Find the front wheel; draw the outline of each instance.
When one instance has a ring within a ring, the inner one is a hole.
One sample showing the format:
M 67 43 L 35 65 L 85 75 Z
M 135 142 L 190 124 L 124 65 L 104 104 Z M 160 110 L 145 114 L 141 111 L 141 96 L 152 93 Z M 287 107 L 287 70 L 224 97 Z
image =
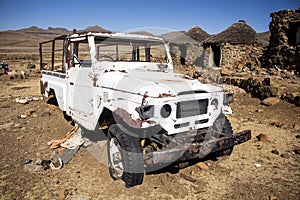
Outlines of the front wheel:
M 217 132 L 226 135 L 231 135 L 233 134 L 233 130 L 230 122 L 227 117 L 223 114 L 220 114 L 219 116 L 214 123 L 212 129 Z M 230 148 L 219 152 L 217 152 L 215 153 L 219 156 L 226 155 L 230 155 L 232 153 L 233 149 L 233 147 Z
M 137 185 L 142 184 L 144 175 L 144 162 L 142 152 L 142 148 L 138 139 L 127 134 L 123 127 L 114 124 L 110 126 L 108 133 L 108 140 L 107 144 L 108 158 L 109 171 L 112 178 L 116 180 L 122 179 L 125 183 L 127 187 L 131 187 Z

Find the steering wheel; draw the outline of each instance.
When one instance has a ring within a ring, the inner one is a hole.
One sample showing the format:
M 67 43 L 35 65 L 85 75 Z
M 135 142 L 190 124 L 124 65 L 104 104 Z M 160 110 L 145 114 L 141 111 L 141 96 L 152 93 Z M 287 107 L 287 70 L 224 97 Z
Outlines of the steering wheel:
M 102 55 L 104 56 L 101 56 L 100 55 L 99 60 L 103 59 L 104 60 L 108 60 L 113 61 L 115 60 L 111 57 L 107 55 Z

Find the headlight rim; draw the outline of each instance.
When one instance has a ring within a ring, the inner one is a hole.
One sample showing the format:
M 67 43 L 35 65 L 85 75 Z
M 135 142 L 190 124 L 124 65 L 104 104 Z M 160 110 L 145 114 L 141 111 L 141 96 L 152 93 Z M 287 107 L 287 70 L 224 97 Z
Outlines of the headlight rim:
M 170 116 L 172 112 L 172 108 L 170 104 L 164 104 L 161 108 L 160 113 L 161 117 L 165 119 L 169 117 Z

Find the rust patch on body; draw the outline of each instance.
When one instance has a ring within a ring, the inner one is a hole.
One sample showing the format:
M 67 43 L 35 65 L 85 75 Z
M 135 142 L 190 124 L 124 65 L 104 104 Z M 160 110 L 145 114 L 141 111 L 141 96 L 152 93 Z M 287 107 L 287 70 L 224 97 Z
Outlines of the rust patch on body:
M 161 80 L 164 82 L 176 82 L 181 83 L 183 81 L 179 80 L 176 80 L 166 79 Z
M 125 110 L 121 108 L 118 108 L 114 113 L 116 114 L 115 118 L 116 121 L 120 121 L 120 120 L 124 122 L 128 125 L 134 128 L 141 128 L 142 126 L 142 121 L 138 119 L 136 119 L 136 120 L 132 118 L 132 115 Z
M 159 94 L 158 98 L 170 97 L 174 95 L 171 94 L 164 93 L 160 94 Z

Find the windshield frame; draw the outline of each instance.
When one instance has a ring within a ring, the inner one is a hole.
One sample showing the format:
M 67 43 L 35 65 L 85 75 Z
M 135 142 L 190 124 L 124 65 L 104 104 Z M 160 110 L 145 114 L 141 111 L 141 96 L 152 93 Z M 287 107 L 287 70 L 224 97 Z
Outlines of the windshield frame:
M 163 40 L 144 38 L 138 38 L 130 37 L 126 38 L 120 37 L 112 37 L 94 36 L 95 50 L 95 57 L 97 61 L 102 61 L 99 60 L 101 51 L 100 50 L 101 47 L 115 46 L 115 59 L 111 59 L 110 61 L 117 62 L 121 61 L 130 62 L 153 62 L 169 64 L 171 61 L 167 45 Z M 127 59 L 120 59 L 119 50 L 119 46 L 126 46 L 131 49 L 127 49 Z M 160 57 L 164 57 L 159 59 L 153 59 L 152 54 L 154 49 L 158 49 L 162 52 L 159 52 Z M 152 48 L 154 47 L 160 47 L 158 48 Z

